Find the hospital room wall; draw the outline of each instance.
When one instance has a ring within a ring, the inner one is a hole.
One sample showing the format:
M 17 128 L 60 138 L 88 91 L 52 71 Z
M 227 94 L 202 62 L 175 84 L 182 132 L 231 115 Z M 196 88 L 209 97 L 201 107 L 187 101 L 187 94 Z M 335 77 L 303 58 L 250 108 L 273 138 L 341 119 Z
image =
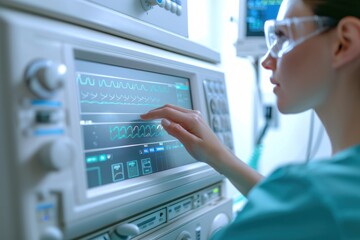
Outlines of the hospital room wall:
M 188 4 L 189 18 L 189 38 L 220 52 L 222 61 L 220 66 L 225 73 L 231 116 L 235 147 L 235 154 L 241 159 L 247 162 L 250 158 L 254 149 L 255 137 L 256 133 L 260 131 L 264 122 L 261 113 L 261 108 L 256 93 L 256 71 L 250 59 L 237 57 L 235 45 L 237 38 L 238 0 L 219 1 L 215 0 L 190 0 Z M 282 115 L 277 112 L 277 123 L 275 127 L 270 128 L 263 142 L 263 150 L 259 165 L 259 170 L 262 174 L 267 175 L 280 166 L 291 163 L 300 163 L 306 161 L 311 122 L 311 118 L 314 118 L 314 122 L 312 146 L 312 159 L 320 159 L 329 156 L 331 151 L 329 141 L 320 121 L 310 110 L 304 113 L 293 115 Z M 260 84 L 263 94 L 264 102 L 276 107 L 276 99 L 269 81 L 270 73 L 260 68 Z

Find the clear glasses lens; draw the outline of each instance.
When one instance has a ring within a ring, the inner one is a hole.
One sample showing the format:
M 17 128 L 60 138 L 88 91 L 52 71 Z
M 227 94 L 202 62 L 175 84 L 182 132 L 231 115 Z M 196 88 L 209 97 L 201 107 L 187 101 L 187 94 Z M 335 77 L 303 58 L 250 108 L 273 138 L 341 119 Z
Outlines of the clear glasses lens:
M 267 46 L 272 57 L 277 58 L 281 58 L 285 54 L 289 52 L 294 48 L 306 40 L 323 32 L 331 27 L 335 25 L 335 21 L 327 17 L 312 16 L 310 17 L 306 17 L 286 19 L 281 21 L 271 20 L 266 21 L 264 27 Z

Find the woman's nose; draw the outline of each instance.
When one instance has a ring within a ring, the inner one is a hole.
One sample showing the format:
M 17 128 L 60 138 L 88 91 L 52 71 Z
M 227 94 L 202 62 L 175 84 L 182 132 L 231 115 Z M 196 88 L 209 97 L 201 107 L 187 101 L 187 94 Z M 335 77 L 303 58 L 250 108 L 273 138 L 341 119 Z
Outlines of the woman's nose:
M 276 63 L 275 59 L 271 56 L 270 51 L 264 56 L 264 57 L 261 63 L 262 67 L 268 70 L 275 70 L 276 64 Z

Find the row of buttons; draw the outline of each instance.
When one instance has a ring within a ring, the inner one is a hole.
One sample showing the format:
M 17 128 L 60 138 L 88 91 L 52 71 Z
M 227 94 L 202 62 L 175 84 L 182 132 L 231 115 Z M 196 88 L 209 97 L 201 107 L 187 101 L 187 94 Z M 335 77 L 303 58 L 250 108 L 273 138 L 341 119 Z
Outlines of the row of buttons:
M 222 142 L 231 149 L 233 149 L 233 142 L 231 128 L 231 124 L 227 100 L 226 91 L 225 85 L 223 81 L 205 80 L 204 82 L 204 86 L 209 112 L 211 122 L 210 123 L 213 130 L 216 134 L 220 140 Z
M 219 93 L 224 94 L 225 92 L 225 88 L 224 84 L 220 82 L 215 82 L 216 81 L 212 82 L 209 82 L 207 85 L 207 90 L 211 93 Z
M 213 114 L 219 114 L 221 113 L 226 114 L 228 113 L 228 109 L 227 102 L 225 98 L 217 98 L 213 97 L 215 98 L 210 99 L 210 109 Z
M 152 7 L 157 5 L 162 8 L 171 12 L 179 16 L 182 14 L 182 5 L 180 0 L 141 0 L 141 2 L 143 9 L 147 11 L 152 9 Z
M 169 203 L 158 210 L 153 210 L 148 214 L 146 213 L 140 217 L 136 217 L 135 219 L 119 224 L 106 230 L 99 235 L 96 235 L 88 239 L 95 240 L 108 240 L 112 239 L 116 240 L 125 239 L 132 239 L 133 237 L 137 239 L 143 239 L 140 235 L 159 226 L 170 222 L 179 217 L 184 216 L 184 214 L 196 209 L 213 203 L 221 199 L 222 193 L 221 185 L 215 185 L 211 187 L 200 191 L 185 197 L 179 201 Z M 192 239 L 190 234 L 186 231 L 181 233 L 181 237 L 176 239 Z M 196 239 L 201 239 L 201 227 L 200 225 L 195 228 Z M 184 237 L 191 237 L 189 238 L 182 238 Z

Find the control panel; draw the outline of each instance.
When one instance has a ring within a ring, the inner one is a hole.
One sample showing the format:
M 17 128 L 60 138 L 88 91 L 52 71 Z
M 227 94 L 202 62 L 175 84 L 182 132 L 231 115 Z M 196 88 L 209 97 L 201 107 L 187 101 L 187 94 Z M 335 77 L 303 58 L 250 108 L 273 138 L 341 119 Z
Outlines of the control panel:
M 194 193 L 168 203 L 156 209 L 153 209 L 140 215 L 133 217 L 112 227 L 90 236 L 83 238 L 84 240 L 115 239 L 144 239 L 147 234 L 151 233 L 157 229 L 162 228 L 179 220 L 189 215 L 197 213 L 198 211 L 202 211 L 206 206 L 214 206 L 223 200 L 222 195 L 222 184 L 217 184 Z
M 122 1 L 114 0 L 87 0 L 89 1 L 110 9 L 122 14 L 129 16 L 136 19 L 150 24 L 163 29 L 169 32 L 174 33 L 180 35 L 184 37 L 188 37 L 188 25 L 187 2 L 186 0 L 120 0 Z
M 224 198 L 224 177 L 204 163 L 199 163 L 178 153 L 186 153 L 184 148 L 158 127 L 159 122 L 149 123 L 138 119 L 138 114 L 155 105 L 175 98 L 181 104 L 192 102 L 200 112 L 207 113 L 203 83 L 203 79 L 223 79 L 224 74 L 212 64 L 127 39 L 73 24 L 69 21 L 64 23 L 57 18 L 44 18 L 50 11 L 46 2 L 42 16 L 36 14 L 34 6 L 32 13 L 21 10 L 21 3 L 41 3 L 37 0 L 13 0 L 0 10 L 1 50 L 6 48 L 6 54 L 0 54 L 2 76 L 0 109 L 7 113 L 1 118 L 1 170 L 0 199 L 8 208 L 6 212 L 0 212 L 0 216 L 7 223 L 0 228 L 0 239 L 58 240 L 67 239 L 147 239 L 150 234 L 167 232 L 169 225 L 173 231 L 180 221 L 189 222 L 201 213 L 206 215 L 208 210 L 216 213 L 231 212 L 231 204 L 224 210 L 216 207 L 229 200 Z M 155 4 L 152 9 L 145 11 L 139 0 L 126 1 L 145 15 L 160 11 L 178 19 L 184 16 L 184 1 L 181 1 L 183 13 L 179 16 Z M 83 4 L 105 10 L 105 7 L 83 0 L 70 2 L 74 4 Z M 193 230 L 184 229 L 176 235 L 187 237 L 195 237 Z M 201 236 L 209 236 L 204 233 L 208 227 L 191 226 Z M 102 152 L 119 149 L 118 159 Z M 150 126 L 148 132 L 139 133 L 140 126 Z M 63 10 L 75 11 L 67 1 Z M 88 136 L 82 131 L 83 125 L 91 129 Z M 19 8 L 9 8 L 11 2 L 19 2 Z M 149 146 L 151 136 L 155 138 L 156 146 Z M 138 28 L 141 35 L 150 28 Z M 91 185 L 89 179 L 98 181 L 99 185 Z M 88 80 L 78 78 L 79 74 L 88 76 Z M 100 172 L 103 162 L 106 175 Z M 96 140 L 101 136 L 108 142 Z M 129 150 L 127 154 L 122 154 L 124 149 Z M 119 19 L 119 24 L 128 25 Z M 120 5 L 127 0 L 117 1 Z M 87 144 L 95 147 L 86 149 Z M 99 15 L 104 16 L 103 12 L 97 11 Z M 130 106 L 131 96 L 135 97 Z M 125 14 L 116 13 L 119 17 Z
M 228 103 L 226 91 L 226 87 L 224 81 L 216 80 L 205 80 L 203 81 L 209 115 L 210 125 L 218 137 L 229 149 L 233 150 L 234 148 L 233 144 L 233 140 L 231 128 L 231 121 L 230 119 Z
M 25 80 L 29 89 L 33 96 L 28 98 L 23 98 L 21 103 L 22 109 L 19 114 L 23 136 L 26 137 L 57 135 L 64 135 L 66 126 L 64 105 L 62 101 L 58 100 L 57 95 L 63 88 L 65 83 L 66 65 L 43 59 L 38 59 L 29 64 L 25 72 Z M 37 157 L 47 171 L 60 171 L 70 167 L 75 157 L 75 144 L 68 137 L 59 137 L 45 144 L 39 151 Z
M 228 199 L 217 202 L 216 205 L 208 205 L 200 210 L 177 220 L 170 224 L 162 231 L 156 231 L 148 235 L 143 238 L 133 238 L 136 239 L 150 239 L 167 240 L 171 239 L 178 240 L 206 240 L 210 239 L 216 232 L 225 226 L 230 223 L 231 215 L 232 215 L 231 210 L 232 200 Z
M 149 11 L 149 10 L 153 9 L 153 6 L 158 6 L 179 16 L 182 14 L 182 5 L 181 0 L 140 0 L 143 7 L 145 11 Z

